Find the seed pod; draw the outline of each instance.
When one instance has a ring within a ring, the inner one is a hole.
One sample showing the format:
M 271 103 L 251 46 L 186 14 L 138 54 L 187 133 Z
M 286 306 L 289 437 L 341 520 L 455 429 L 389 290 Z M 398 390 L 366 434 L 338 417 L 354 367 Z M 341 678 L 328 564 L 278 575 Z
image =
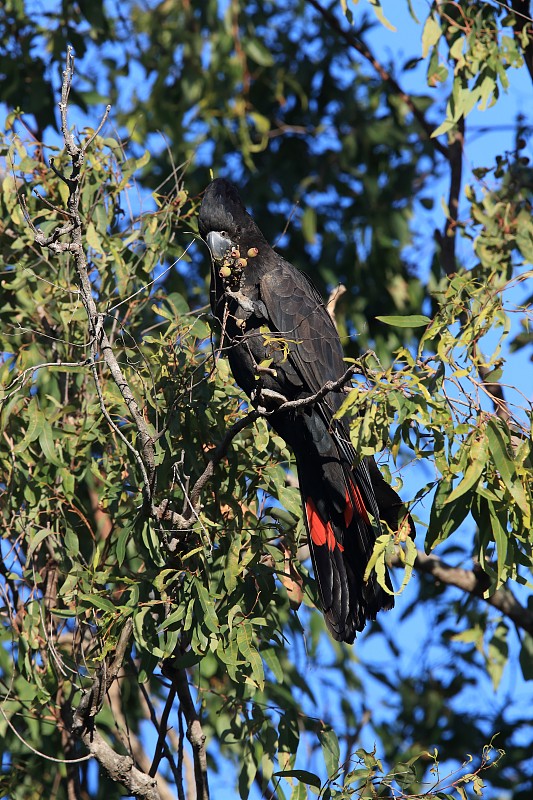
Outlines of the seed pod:
M 219 274 L 222 278 L 228 278 L 231 276 L 232 272 L 229 266 L 225 266 L 220 269 Z
M 236 324 L 241 330 L 245 328 L 246 324 L 246 320 L 244 319 L 236 319 Z
M 235 263 L 235 267 L 239 269 L 242 269 L 247 266 L 247 260 L 243 258 L 239 258 Z
M 234 247 L 232 247 L 231 250 L 231 257 L 234 258 L 239 258 L 240 256 L 240 252 L 238 248 Z
M 258 248 L 254 247 L 251 247 L 247 252 L 247 256 L 250 258 L 256 257 L 258 254 Z

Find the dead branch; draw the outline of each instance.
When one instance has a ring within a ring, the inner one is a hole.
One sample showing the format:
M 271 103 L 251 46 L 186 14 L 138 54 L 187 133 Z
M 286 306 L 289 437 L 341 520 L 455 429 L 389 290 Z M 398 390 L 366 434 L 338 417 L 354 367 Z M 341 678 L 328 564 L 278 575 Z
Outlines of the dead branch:
M 342 296 L 347 292 L 346 286 L 340 283 L 330 292 L 326 305 L 327 310 L 330 315 L 337 330 L 336 313 L 336 309 L 337 303 Z
M 89 270 L 84 247 L 84 226 L 80 211 L 80 192 L 82 171 L 87 151 L 105 123 L 110 110 L 109 105 L 96 129 L 82 146 L 76 143 L 68 122 L 68 105 L 74 70 L 74 57 L 72 47 L 67 48 L 66 68 L 63 73 L 60 107 L 61 126 L 65 147 L 71 159 L 71 172 L 68 177 L 56 168 L 53 159 L 49 163 L 56 176 L 65 183 L 69 190 L 66 213 L 69 221 L 47 236 L 32 223 L 23 199 L 21 205 L 26 221 L 33 233 L 37 244 L 56 254 L 68 252 L 73 253 L 80 289 L 80 294 L 87 316 L 90 339 L 91 367 L 97 390 L 102 413 L 115 434 L 120 437 L 132 455 L 141 472 L 145 504 L 150 505 L 155 483 L 155 454 L 153 440 L 135 397 L 119 365 L 103 325 L 104 317 L 98 310 L 89 276 Z M 113 421 L 107 410 L 101 388 L 97 365 L 100 354 L 120 391 L 138 432 L 141 445 L 138 451 Z M 63 236 L 68 236 L 68 241 L 59 241 Z

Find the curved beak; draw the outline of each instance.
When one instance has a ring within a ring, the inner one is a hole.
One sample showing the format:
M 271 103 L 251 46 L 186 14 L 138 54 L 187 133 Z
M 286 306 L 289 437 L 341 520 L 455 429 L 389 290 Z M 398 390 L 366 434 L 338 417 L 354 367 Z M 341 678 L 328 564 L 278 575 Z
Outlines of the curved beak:
M 219 232 L 212 231 L 207 234 L 206 241 L 214 261 L 223 261 L 225 257 L 229 255 L 233 246 L 231 241 L 227 237 L 223 237 Z

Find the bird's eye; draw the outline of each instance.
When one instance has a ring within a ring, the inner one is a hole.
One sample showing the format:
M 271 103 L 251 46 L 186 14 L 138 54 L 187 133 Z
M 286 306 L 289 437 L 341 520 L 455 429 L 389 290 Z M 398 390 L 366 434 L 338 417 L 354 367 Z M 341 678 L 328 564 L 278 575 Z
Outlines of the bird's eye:
M 220 235 L 225 238 L 229 238 L 228 234 L 227 232 L 223 230 L 224 231 L 220 231 Z

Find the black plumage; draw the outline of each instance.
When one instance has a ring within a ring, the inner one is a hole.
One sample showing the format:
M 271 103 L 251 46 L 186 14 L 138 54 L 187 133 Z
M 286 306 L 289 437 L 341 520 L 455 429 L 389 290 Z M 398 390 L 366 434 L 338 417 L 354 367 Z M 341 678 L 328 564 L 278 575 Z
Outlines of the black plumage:
M 259 400 L 273 410 L 279 402 L 270 391 L 291 400 L 309 397 L 321 389 L 327 381 L 337 381 L 347 370 L 338 334 L 321 296 L 306 276 L 275 252 L 245 209 L 234 185 L 223 179 L 216 179 L 206 188 L 199 216 L 199 232 L 207 242 L 212 256 L 211 307 L 222 326 L 223 342 L 235 380 L 251 398 Z M 297 410 L 274 412 L 268 420 L 293 450 L 296 460 L 301 496 L 315 575 L 328 628 L 335 639 L 352 642 L 367 620 L 374 619 L 379 610 L 393 607 L 393 597 L 378 584 L 375 573 L 365 582 L 363 577 L 377 536 L 381 533 L 380 516 L 395 530 L 406 514 L 400 498 L 383 478 L 373 459 L 357 459 L 345 421 L 332 419 L 344 399 L 342 391 L 329 393 L 320 401 Z

